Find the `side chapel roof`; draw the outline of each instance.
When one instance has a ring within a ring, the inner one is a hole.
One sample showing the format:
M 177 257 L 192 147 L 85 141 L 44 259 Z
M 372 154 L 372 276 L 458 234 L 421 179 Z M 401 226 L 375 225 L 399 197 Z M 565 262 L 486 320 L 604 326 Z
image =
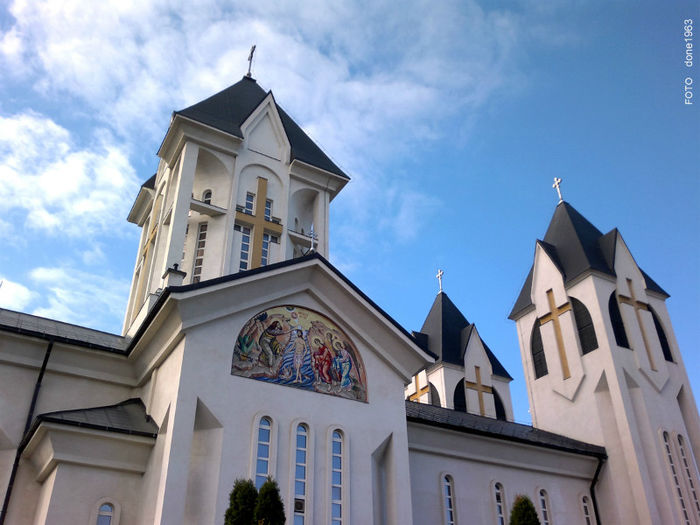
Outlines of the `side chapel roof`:
M 543 241 L 536 241 L 551 258 L 562 274 L 565 284 L 569 283 L 585 272 L 592 270 L 615 277 L 614 267 L 616 242 L 620 232 L 615 228 L 605 235 L 567 202 L 563 201 L 557 205 Z M 531 305 L 531 292 L 534 265 L 530 270 L 508 319 L 515 319 L 517 315 Z M 666 292 L 640 268 L 646 284 L 647 289 L 669 297 Z
M 245 76 L 240 81 L 200 102 L 174 113 L 205 124 L 240 138 L 244 138 L 241 129 L 243 123 L 271 92 L 263 90 L 253 78 Z M 350 179 L 312 140 L 275 101 L 275 104 L 291 147 L 290 163 L 295 159 L 345 178 Z

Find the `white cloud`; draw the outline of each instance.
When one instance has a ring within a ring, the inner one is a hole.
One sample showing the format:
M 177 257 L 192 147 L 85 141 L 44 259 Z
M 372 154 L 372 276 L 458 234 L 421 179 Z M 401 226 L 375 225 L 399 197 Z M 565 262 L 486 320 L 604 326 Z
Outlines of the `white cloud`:
M 94 274 L 65 267 L 40 267 L 32 270 L 29 275 L 35 286 L 43 289 L 43 305 L 34 309 L 32 314 L 100 329 L 114 330 L 122 321 L 130 283 L 123 279 L 114 279 L 108 276 Z
M 0 277 L 0 308 L 21 311 L 25 309 L 31 302 L 37 298 L 37 293 L 31 290 L 19 283 Z
M 35 113 L 25 113 L 8 117 L 0 117 L 0 211 L 4 212 L 20 210 L 24 212 L 27 226 L 44 231 L 59 232 L 72 236 L 88 236 L 98 232 L 118 233 L 124 227 L 126 214 L 138 187 L 134 171 L 123 148 L 113 143 L 108 133 L 100 133 L 87 150 L 76 146 L 69 131 L 47 118 Z

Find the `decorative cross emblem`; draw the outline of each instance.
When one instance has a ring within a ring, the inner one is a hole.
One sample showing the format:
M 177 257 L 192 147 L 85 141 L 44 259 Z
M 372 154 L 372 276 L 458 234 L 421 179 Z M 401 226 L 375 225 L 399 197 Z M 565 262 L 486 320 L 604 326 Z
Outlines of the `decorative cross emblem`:
M 429 385 L 426 385 L 422 388 L 419 387 L 419 375 L 414 376 L 415 393 L 409 396 L 409 401 L 414 401 L 419 402 L 421 396 L 429 392 Z
M 442 284 L 442 278 L 444 274 L 444 272 L 440 269 L 439 269 L 436 276 L 439 282 L 439 292 L 441 292 L 443 291 Z
M 637 300 L 634 293 L 632 280 L 628 278 L 627 282 L 631 297 L 627 297 L 622 295 L 618 295 L 619 302 L 633 306 L 642 335 L 643 340 L 647 354 L 651 370 L 657 370 L 653 359 L 641 316 L 640 311 L 641 310 L 649 311 L 649 308 L 647 304 Z
M 274 235 L 281 235 L 283 230 L 281 224 L 265 219 L 265 209 L 267 193 L 267 179 L 258 177 L 255 207 L 255 215 L 236 210 L 236 222 L 243 224 L 252 228 L 252 240 L 251 269 L 256 268 L 261 266 L 262 254 L 263 234 L 267 231 Z
M 571 304 L 568 302 L 557 308 L 555 305 L 553 290 L 546 291 L 550 309 L 550 313 L 540 318 L 540 326 L 550 321 L 553 321 L 559 356 L 561 362 L 563 378 L 567 379 L 571 376 L 566 355 L 559 317 L 564 313 L 571 310 Z
M 251 71 L 253 56 L 257 45 L 253 45 L 251 48 L 248 59 L 249 64 L 248 66 L 247 77 L 251 77 Z
M 485 414 L 484 398 L 483 395 L 485 393 L 492 393 L 492 388 L 488 386 L 482 384 L 481 379 L 480 368 L 479 366 L 475 366 L 476 383 L 465 380 L 465 387 L 469 389 L 477 391 L 479 404 L 480 415 L 484 416 Z
M 556 189 L 559 198 L 559 202 L 560 204 L 563 200 L 562 195 L 560 189 L 560 185 L 563 179 L 555 177 L 554 179 L 554 183 L 552 187 Z

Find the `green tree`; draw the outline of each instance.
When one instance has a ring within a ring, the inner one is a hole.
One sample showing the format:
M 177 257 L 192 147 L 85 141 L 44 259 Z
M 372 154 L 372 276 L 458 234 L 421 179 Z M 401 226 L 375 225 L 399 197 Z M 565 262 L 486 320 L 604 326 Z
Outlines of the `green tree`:
M 230 504 L 225 514 L 225 525 L 250 525 L 254 524 L 254 516 L 258 494 L 254 484 L 251 480 L 237 479 L 230 494 Z
M 259 525 L 283 525 L 286 520 L 283 503 L 281 499 L 277 483 L 269 475 L 267 479 L 260 489 L 255 510 L 255 522 Z
M 509 525 L 541 525 L 535 508 L 531 500 L 526 495 L 517 495 L 516 497 L 511 511 Z

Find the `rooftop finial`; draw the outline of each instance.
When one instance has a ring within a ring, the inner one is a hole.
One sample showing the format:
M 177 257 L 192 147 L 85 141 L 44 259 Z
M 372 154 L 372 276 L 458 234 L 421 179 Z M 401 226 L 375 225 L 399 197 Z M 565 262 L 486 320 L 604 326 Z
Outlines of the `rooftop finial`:
M 252 76 L 251 72 L 253 57 L 256 47 L 255 43 L 251 48 L 248 59 L 249 64 L 248 66 L 248 70 L 246 76 L 250 78 Z
M 563 200 L 562 195 L 560 189 L 560 185 L 563 179 L 555 177 L 554 179 L 554 183 L 552 187 L 556 189 L 559 198 L 559 202 L 560 204 Z
M 440 269 L 439 269 L 436 276 L 439 282 L 439 291 L 441 294 L 443 290 L 442 285 L 442 278 L 444 274 L 444 272 Z

